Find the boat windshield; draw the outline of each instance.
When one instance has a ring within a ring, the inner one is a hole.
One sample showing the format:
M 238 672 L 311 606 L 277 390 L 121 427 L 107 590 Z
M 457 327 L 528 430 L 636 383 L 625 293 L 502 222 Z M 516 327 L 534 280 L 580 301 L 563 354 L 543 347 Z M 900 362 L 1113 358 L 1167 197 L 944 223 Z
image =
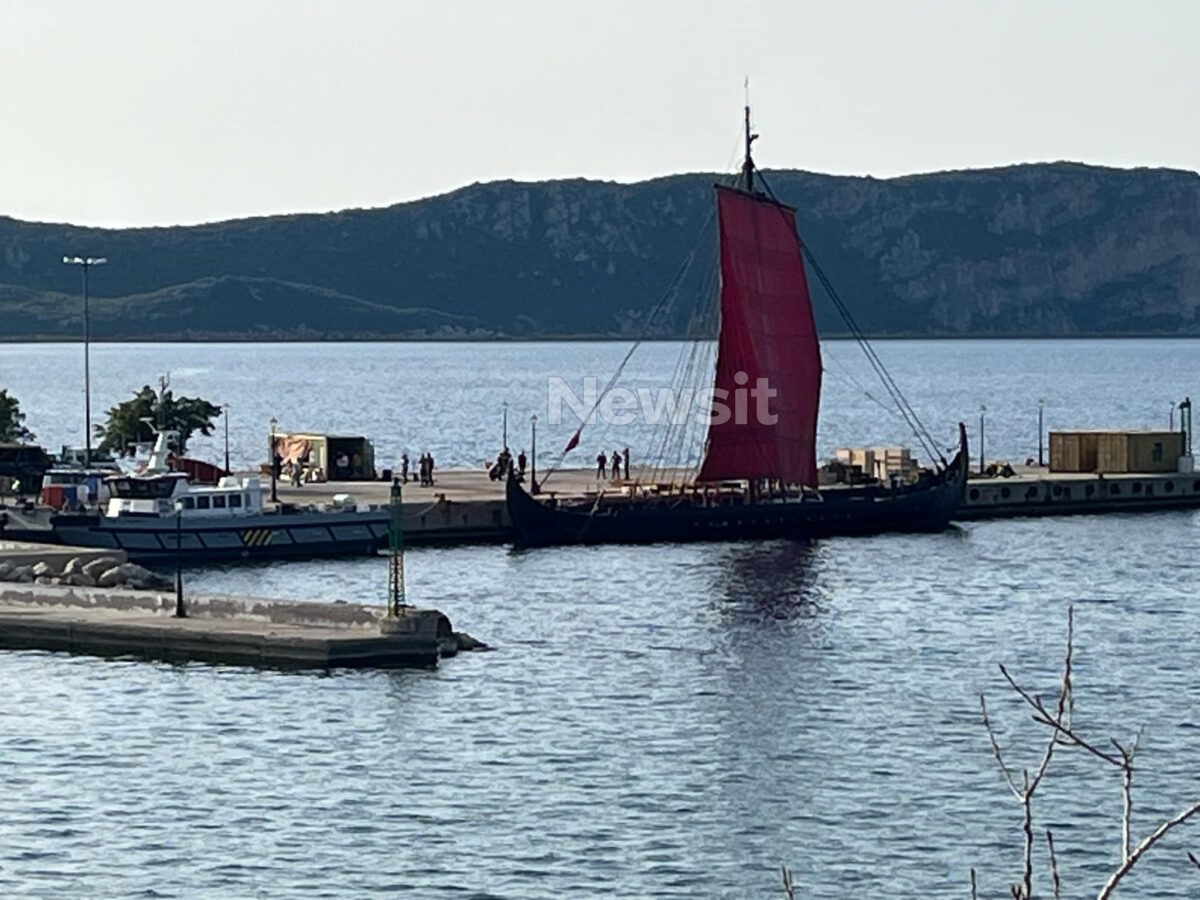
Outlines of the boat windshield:
M 123 499 L 165 499 L 171 497 L 175 488 L 177 478 L 147 478 L 125 477 L 108 480 L 108 483 L 112 496 Z

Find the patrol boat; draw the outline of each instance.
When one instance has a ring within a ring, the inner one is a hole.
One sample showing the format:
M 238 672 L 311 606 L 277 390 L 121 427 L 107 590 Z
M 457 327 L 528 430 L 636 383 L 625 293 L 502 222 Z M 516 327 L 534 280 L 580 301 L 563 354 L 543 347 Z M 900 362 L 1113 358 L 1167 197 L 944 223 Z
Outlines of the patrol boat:
M 389 510 L 385 507 L 358 507 L 348 500 L 328 508 L 297 508 L 285 505 L 278 510 L 264 509 L 262 486 L 257 477 L 224 476 L 214 485 L 192 485 L 185 473 L 170 469 L 168 442 L 173 433 L 159 432 L 145 468 L 136 474 L 121 474 L 104 480 L 110 496 L 102 514 L 59 514 L 50 520 L 54 532 L 61 543 L 77 546 L 124 550 L 131 560 L 146 564 L 173 562 L 178 556 L 187 562 L 219 562 L 373 554 L 388 544 Z

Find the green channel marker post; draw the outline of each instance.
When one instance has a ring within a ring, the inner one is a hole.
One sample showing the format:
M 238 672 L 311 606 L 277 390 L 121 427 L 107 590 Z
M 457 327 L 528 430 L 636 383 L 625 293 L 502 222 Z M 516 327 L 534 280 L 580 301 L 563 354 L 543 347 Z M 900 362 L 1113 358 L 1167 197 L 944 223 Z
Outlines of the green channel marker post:
M 389 591 L 387 615 L 389 619 L 396 619 L 402 616 L 407 605 L 405 590 L 403 532 L 402 489 L 398 478 L 393 478 L 389 500 Z

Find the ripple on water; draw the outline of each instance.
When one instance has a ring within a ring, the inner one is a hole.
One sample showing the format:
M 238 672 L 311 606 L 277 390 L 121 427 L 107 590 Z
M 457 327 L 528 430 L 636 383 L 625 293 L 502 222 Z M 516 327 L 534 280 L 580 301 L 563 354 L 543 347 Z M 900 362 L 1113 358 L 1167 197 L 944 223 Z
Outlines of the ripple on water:
M 978 723 L 977 692 L 985 690 L 1016 765 L 1033 765 L 1036 733 L 997 677 L 1000 660 L 1040 692 L 1053 691 L 1063 650 L 1066 605 L 1077 602 L 1077 722 L 1103 738 L 1146 725 L 1137 822 L 1142 829 L 1200 791 L 1194 715 L 1198 615 L 1190 584 L 1191 551 L 1177 539 L 1178 517 L 1137 518 L 1137 541 L 1109 519 L 971 525 L 956 534 L 794 544 L 588 549 L 519 553 L 500 548 L 420 549 L 409 556 L 414 592 L 499 648 L 495 653 L 459 657 L 433 672 L 341 673 L 321 678 L 229 668 L 101 661 L 30 652 L 0 655 L 0 675 L 11 688 L 0 711 L 0 891 L 48 896 L 244 894 L 317 896 L 398 891 L 504 897 L 554 897 L 570 893 L 651 897 L 771 895 L 779 863 L 790 863 L 810 897 L 959 893 L 971 864 L 999 891 L 1017 869 L 1019 810 L 1004 791 Z M 1093 887 L 1110 862 L 1120 785 L 1079 757 L 1065 752 L 1045 785 L 1045 824 L 1056 828 L 1066 877 Z M 377 599 L 384 575 L 376 561 L 321 562 L 189 572 L 194 590 L 295 596 L 314 578 L 335 579 L 346 599 Z M 1185 877 L 1168 847 L 1138 877 L 1139 896 L 1186 896 Z M 1009 572 L 1016 551 L 1026 554 L 1018 577 Z

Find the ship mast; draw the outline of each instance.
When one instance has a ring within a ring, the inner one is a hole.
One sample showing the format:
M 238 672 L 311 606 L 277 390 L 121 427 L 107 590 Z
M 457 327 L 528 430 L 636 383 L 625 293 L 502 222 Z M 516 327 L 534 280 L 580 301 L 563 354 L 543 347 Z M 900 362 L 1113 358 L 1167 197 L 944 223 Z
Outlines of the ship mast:
M 745 156 L 743 165 L 744 189 L 749 193 L 753 193 L 754 189 L 753 179 L 754 168 L 751 151 L 753 141 L 758 138 L 758 134 L 753 134 L 751 130 L 750 107 L 747 100 L 744 110 L 745 148 Z

